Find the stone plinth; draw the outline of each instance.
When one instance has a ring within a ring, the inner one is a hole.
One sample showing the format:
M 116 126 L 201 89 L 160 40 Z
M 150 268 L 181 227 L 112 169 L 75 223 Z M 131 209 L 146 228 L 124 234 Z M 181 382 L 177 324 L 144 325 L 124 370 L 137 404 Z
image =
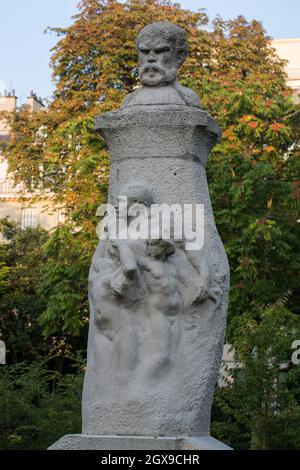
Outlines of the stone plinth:
M 66 435 L 51 446 L 48 450 L 135 450 L 231 450 L 231 448 L 210 436 L 184 437 L 162 437 L 128 436 L 104 436 L 82 435 Z
M 150 294 L 130 291 L 134 284 L 124 293 L 123 299 L 115 297 L 103 289 L 103 278 L 111 275 L 109 265 L 106 274 L 102 276 L 106 266 L 105 241 L 101 241 L 94 257 L 90 273 L 91 316 L 88 359 L 83 398 L 83 433 L 88 434 L 118 434 L 143 435 L 146 428 L 149 435 L 196 435 L 209 432 L 210 412 L 214 389 L 221 360 L 226 322 L 228 287 L 228 266 L 224 249 L 215 226 L 205 174 L 205 165 L 211 146 L 218 141 L 220 134 L 219 128 L 209 115 L 201 109 L 167 105 L 134 107 L 106 114 L 96 119 L 96 128 L 107 141 L 111 155 L 110 201 L 116 204 L 118 195 L 126 193 L 126 187 L 136 185 L 151 189 L 154 203 L 204 204 L 205 214 L 204 247 L 198 252 L 185 252 L 178 246 L 167 264 L 161 264 L 168 277 L 168 269 L 173 269 L 178 279 L 172 288 L 179 292 L 179 312 L 169 325 L 159 316 Z M 174 337 L 174 345 L 170 344 L 166 356 L 160 360 L 157 353 L 158 341 L 167 341 L 167 337 L 155 338 L 159 334 L 160 322 Z M 143 248 L 141 244 L 128 241 L 137 259 L 143 258 Z M 204 281 L 206 291 L 217 294 L 202 300 L 198 295 Z M 209 266 L 205 275 L 200 265 L 205 262 Z M 161 303 L 173 301 L 165 298 L 161 292 Z M 102 328 L 97 326 L 97 319 L 102 316 Z M 152 281 L 145 278 L 145 283 Z

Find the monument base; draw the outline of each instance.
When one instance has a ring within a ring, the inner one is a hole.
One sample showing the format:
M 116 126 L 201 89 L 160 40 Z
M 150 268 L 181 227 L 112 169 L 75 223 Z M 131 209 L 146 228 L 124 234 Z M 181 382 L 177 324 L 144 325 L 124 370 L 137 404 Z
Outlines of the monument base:
M 50 446 L 47 450 L 232 450 L 230 447 L 208 435 L 207 436 L 185 437 L 162 437 L 140 436 L 106 436 L 96 435 L 70 434 L 63 437 Z

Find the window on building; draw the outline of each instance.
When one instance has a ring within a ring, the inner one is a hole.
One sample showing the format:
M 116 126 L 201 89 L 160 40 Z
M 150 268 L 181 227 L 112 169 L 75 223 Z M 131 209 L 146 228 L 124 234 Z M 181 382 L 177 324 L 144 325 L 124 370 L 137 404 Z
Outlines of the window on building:
M 23 208 L 21 211 L 21 225 L 22 229 L 29 227 L 37 228 L 37 209 L 35 208 Z

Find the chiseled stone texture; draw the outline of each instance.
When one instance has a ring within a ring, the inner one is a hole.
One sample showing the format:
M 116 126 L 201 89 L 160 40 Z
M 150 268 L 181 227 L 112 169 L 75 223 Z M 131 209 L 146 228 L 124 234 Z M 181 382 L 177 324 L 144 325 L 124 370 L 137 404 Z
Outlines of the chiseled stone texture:
M 154 203 L 203 203 L 205 210 L 205 233 L 204 248 L 198 252 L 185 252 L 178 246 L 162 268 L 168 273 L 167 268 L 173 267 L 179 280 L 176 288 L 182 300 L 182 305 L 172 324 L 174 343 L 167 352 L 170 360 L 161 363 L 157 357 L 157 341 L 154 337 L 160 327 L 151 296 L 134 301 L 134 293 L 115 302 L 104 293 L 101 275 L 107 269 L 108 277 L 110 266 L 103 263 L 106 259 L 104 241 L 100 242 L 93 259 L 90 274 L 91 315 L 87 367 L 83 397 L 83 434 L 118 434 L 143 435 L 146 429 L 148 435 L 195 435 L 209 433 L 211 403 L 221 360 L 226 323 L 229 277 L 229 270 L 226 255 L 215 225 L 205 173 L 205 165 L 210 149 L 220 139 L 220 131 L 217 125 L 207 113 L 200 109 L 165 105 L 159 106 L 129 107 L 117 112 L 108 113 L 96 119 L 96 128 L 108 142 L 111 158 L 111 167 L 109 199 L 115 205 L 119 195 L 126 193 L 126 187 L 137 185 L 151 189 Z M 207 283 L 207 290 L 217 292 L 217 299 L 197 300 L 195 292 L 202 282 Z M 143 249 L 138 243 L 128 242 L 137 259 L 143 260 Z M 200 268 L 195 270 L 195 265 L 201 266 L 202 259 L 207 261 L 210 274 L 205 280 Z M 103 317 L 99 328 L 96 323 L 99 315 Z M 144 264 L 141 260 L 141 272 Z
M 205 167 L 211 148 L 220 141 L 221 133 L 219 126 L 201 107 L 200 101 L 195 93 L 179 84 L 176 70 L 182 64 L 187 53 L 187 40 L 185 30 L 166 22 L 146 26 L 139 34 L 137 44 L 140 60 L 140 88 L 126 98 L 120 110 L 103 114 L 95 119 L 95 128 L 107 142 L 111 160 L 109 202 L 117 207 L 119 196 L 127 196 L 129 206 L 139 203 L 145 206 L 147 223 L 152 222 L 151 204 L 204 205 L 204 246 L 201 250 L 187 251 L 186 239 L 177 240 L 170 234 L 169 239 L 151 240 L 101 240 L 93 257 L 89 277 L 90 320 L 88 346 L 88 357 L 83 394 L 83 436 L 66 436 L 58 446 L 85 448 L 96 445 L 100 449 L 113 448 L 145 449 L 166 448 L 208 448 L 222 445 L 209 436 L 211 406 L 222 355 L 226 324 L 229 283 L 229 268 L 226 255 L 215 224 L 206 178 Z M 201 436 L 207 437 L 188 438 L 176 436 Z
M 231 448 L 210 436 L 184 437 L 160 437 L 138 436 L 105 436 L 83 435 L 66 435 L 51 446 L 48 450 L 231 450 Z

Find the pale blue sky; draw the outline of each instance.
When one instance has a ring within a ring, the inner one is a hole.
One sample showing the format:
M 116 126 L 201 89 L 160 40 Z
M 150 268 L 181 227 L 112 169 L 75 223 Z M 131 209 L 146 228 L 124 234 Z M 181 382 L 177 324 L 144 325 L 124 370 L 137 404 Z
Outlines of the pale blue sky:
M 51 82 L 51 71 L 49 67 L 50 50 L 56 42 L 56 35 L 42 34 L 47 26 L 66 26 L 72 24 L 71 16 L 76 14 L 78 0 L 0 0 L 0 40 L 1 48 L 0 71 L 0 92 L 4 87 L 8 90 L 14 88 L 22 103 L 32 88 L 40 97 L 50 97 L 53 90 Z M 205 7 L 211 20 L 219 13 L 225 19 L 236 17 L 241 14 L 248 19 L 255 18 L 262 21 L 269 35 L 275 38 L 300 38 L 300 0 L 182 0 L 177 1 L 184 7 L 195 11 L 201 7 Z

